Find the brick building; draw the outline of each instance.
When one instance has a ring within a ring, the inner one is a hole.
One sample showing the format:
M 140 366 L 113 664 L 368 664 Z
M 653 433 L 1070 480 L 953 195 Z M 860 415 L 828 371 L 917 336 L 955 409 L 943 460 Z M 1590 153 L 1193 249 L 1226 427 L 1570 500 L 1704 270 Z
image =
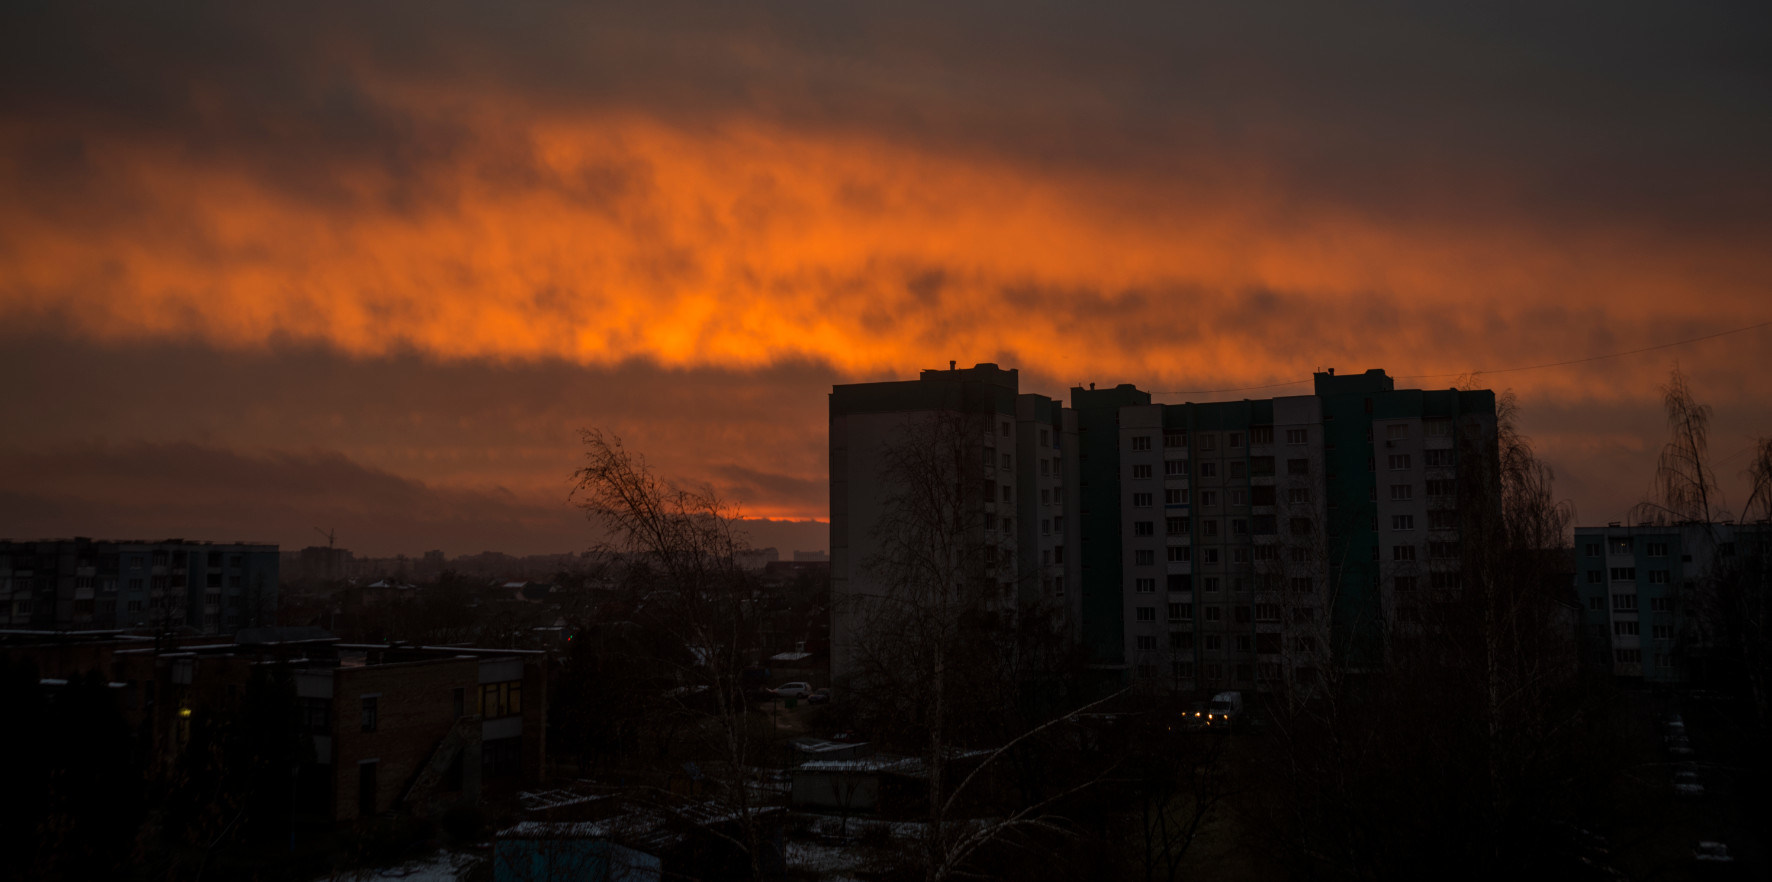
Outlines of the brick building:
M 10 663 L 30 662 L 44 679 L 73 678 L 95 670 L 107 677 L 152 774 L 170 770 L 190 738 L 191 719 L 205 713 L 231 714 L 240 708 L 257 667 L 281 665 L 293 680 L 300 732 L 312 739 L 312 761 L 301 770 L 301 812 L 313 819 L 344 823 L 396 811 L 431 817 L 450 807 L 508 795 L 545 778 L 548 662 L 545 653 L 521 650 L 342 643 L 319 628 L 265 628 L 243 631 L 235 640 L 146 638 L 113 632 L 11 632 L 0 642 Z

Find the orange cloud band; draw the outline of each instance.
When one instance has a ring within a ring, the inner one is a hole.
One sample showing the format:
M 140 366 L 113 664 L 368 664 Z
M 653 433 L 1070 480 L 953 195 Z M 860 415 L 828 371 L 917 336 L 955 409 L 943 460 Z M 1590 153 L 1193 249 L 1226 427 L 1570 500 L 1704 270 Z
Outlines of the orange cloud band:
M 820 360 L 851 376 L 903 375 L 920 366 L 993 358 L 1061 380 L 1133 380 L 1161 390 L 1303 377 L 1323 364 L 1423 372 L 1525 363 L 1757 319 L 1770 257 L 1723 241 L 1655 241 L 1624 219 L 1552 230 L 1528 216 L 1471 218 L 1426 206 L 1423 217 L 1398 223 L 1278 188 L 1257 164 L 1196 156 L 1168 175 L 1026 167 L 978 155 L 939 154 L 881 138 L 726 121 L 693 133 L 641 117 L 565 118 L 484 111 L 475 130 L 500 131 L 451 154 L 414 160 L 408 174 L 343 163 L 327 168 L 328 194 L 293 193 L 250 163 L 196 160 L 175 144 L 88 139 L 90 179 L 119 193 L 114 213 L 101 193 L 82 216 L 0 208 L 0 317 L 54 316 L 95 339 L 192 338 L 225 348 L 304 340 L 365 357 L 411 348 L 441 359 L 560 359 L 593 366 L 640 358 L 669 366 L 751 368 L 793 360 Z M 1520 376 L 1519 382 L 1558 396 L 1606 395 L 1588 377 Z M 1659 362 L 1618 386 L 1650 395 Z M 8 186 L 20 186 L 25 166 L 0 159 Z M 48 123 L 5 139 L 51 141 Z

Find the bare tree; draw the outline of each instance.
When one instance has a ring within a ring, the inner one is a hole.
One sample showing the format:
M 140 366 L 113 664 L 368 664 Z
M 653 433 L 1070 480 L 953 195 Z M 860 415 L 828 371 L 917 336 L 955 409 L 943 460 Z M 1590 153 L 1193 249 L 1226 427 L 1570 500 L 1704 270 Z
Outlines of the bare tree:
M 1024 787 L 1023 798 L 1009 805 L 987 799 L 985 784 L 1069 727 L 1071 715 L 1095 706 L 1078 699 L 1035 710 L 1015 706 L 1017 696 L 1031 683 L 1055 684 L 1041 665 L 1061 656 L 1045 640 L 1066 630 L 1016 607 L 1018 574 L 1012 519 L 994 510 L 1000 497 L 985 468 L 994 421 L 989 416 L 939 410 L 910 419 L 881 449 L 883 503 L 873 536 L 877 550 L 866 563 L 872 579 L 865 590 L 841 599 L 856 627 L 854 673 L 846 691 L 851 700 L 871 712 L 882 740 L 916 747 L 926 782 L 926 810 L 916 862 L 931 881 L 965 873 L 969 862 L 998 845 L 1038 846 L 1040 836 L 1064 829 L 1053 808 L 1101 778 L 1099 774 L 1064 775 L 1046 769 L 1054 784 L 1041 792 Z M 985 818 L 969 804 L 991 804 Z
M 1772 436 L 1757 439 L 1752 449 L 1752 455 L 1746 473 L 1749 481 L 1750 493 L 1743 511 L 1743 520 L 1748 522 L 1761 521 L 1772 521 Z
M 745 543 L 736 529 L 738 510 L 707 488 L 687 489 L 654 474 L 642 456 L 626 449 L 618 438 L 594 429 L 582 432 L 586 463 L 574 473 L 572 498 L 605 535 L 602 551 L 627 577 L 648 589 L 640 601 L 645 623 L 660 632 L 672 649 L 654 660 L 673 669 L 675 687 L 665 693 L 695 732 L 708 737 L 710 754 L 722 763 L 721 769 L 690 766 L 691 774 L 715 781 L 714 796 L 737 818 L 740 837 L 727 837 L 747 853 L 753 878 L 762 875 L 765 838 L 757 822 L 749 771 L 759 751 L 755 724 L 745 702 L 742 672 L 754 659 L 757 641 L 753 584 L 735 560 Z
M 1707 460 L 1711 408 L 1697 400 L 1684 373 L 1676 365 L 1662 391 L 1670 437 L 1659 455 L 1655 475 L 1655 498 L 1638 505 L 1631 514 L 1634 521 L 1711 523 L 1728 519 L 1728 512 L 1721 507 L 1721 496 L 1714 471 Z

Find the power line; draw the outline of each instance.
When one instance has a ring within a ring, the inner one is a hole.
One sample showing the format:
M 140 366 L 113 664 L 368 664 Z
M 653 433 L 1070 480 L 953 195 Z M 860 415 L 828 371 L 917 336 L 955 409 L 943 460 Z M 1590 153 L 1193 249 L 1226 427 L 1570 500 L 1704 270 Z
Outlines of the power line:
M 1400 376 L 1393 379 L 1406 380 L 1417 380 L 1521 372 L 1573 365 L 1640 354 L 1709 340 L 1772 326 L 1772 320 L 1682 340 L 1625 351 L 1592 356 L 1578 359 L 1522 366 L 1454 373 Z M 1208 395 L 1281 388 L 1312 383 L 1312 379 L 1286 382 L 1208 390 L 1151 392 L 1152 396 L 1195 395 Z

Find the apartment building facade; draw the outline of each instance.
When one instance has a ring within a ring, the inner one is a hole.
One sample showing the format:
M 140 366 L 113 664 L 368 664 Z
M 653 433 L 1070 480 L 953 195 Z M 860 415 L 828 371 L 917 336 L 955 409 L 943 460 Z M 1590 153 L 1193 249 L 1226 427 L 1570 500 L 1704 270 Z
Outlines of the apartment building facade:
M 1704 667 L 1730 612 L 1716 594 L 1718 579 L 1758 577 L 1757 587 L 1750 583 L 1746 590 L 1772 591 L 1772 585 L 1765 584 L 1772 524 L 1695 523 L 1629 526 L 1615 523 L 1602 527 L 1575 528 L 1576 590 L 1581 605 L 1580 624 L 1589 667 L 1648 684 L 1685 684 L 1705 677 Z
M 219 543 L 173 539 L 156 542 L 95 540 L 78 538 L 31 541 L 0 540 L 0 626 L 36 630 L 65 629 L 88 630 L 121 629 L 191 630 L 207 634 L 230 634 L 239 629 L 274 625 L 279 585 L 279 557 L 276 545 L 248 543 Z
M 1180 692 L 1270 688 L 1313 679 L 1331 658 L 1353 670 L 1383 661 L 1386 629 L 1413 617 L 1426 597 L 1458 587 L 1460 504 L 1489 504 L 1494 497 L 1460 478 L 1466 458 L 1493 456 L 1496 426 L 1492 392 L 1398 390 L 1382 370 L 1358 375 L 1316 374 L 1314 395 L 1203 404 L 1156 404 L 1134 387 L 1071 390 L 1080 425 L 1083 590 L 1081 631 L 1095 661 L 1148 685 Z
M 1407 626 L 1433 598 L 1458 591 L 1462 518 L 1475 508 L 1497 505 L 1493 466 L 1497 430 L 1494 393 L 1486 390 L 1400 390 L 1381 369 L 1355 375 L 1315 374 L 1313 394 L 1231 402 L 1162 404 L 1135 386 L 1072 388 L 1070 408 L 1042 396 L 1018 393 L 1016 371 L 981 365 L 966 370 L 925 371 L 918 381 L 835 386 L 831 398 L 833 676 L 846 669 L 845 653 L 865 627 L 848 601 L 887 593 L 874 564 L 882 550 L 877 533 L 895 491 L 882 454 L 942 413 L 964 421 L 968 468 L 954 480 L 977 515 L 974 544 L 991 546 L 1012 563 L 996 570 L 1003 602 L 1056 604 L 1098 668 L 1155 688 L 1180 692 L 1270 688 L 1315 677 L 1330 659 L 1347 671 L 1383 663 L 1388 629 Z
M 1011 617 L 1036 607 L 1052 610 L 1074 623 L 1079 566 L 1073 553 L 1079 524 L 1065 514 L 1076 479 L 1075 419 L 1068 409 L 1046 396 L 1020 392 L 1018 372 L 986 363 L 963 369 L 950 365 L 948 370 L 924 370 L 916 381 L 836 385 L 830 396 L 831 674 L 838 680 L 856 671 L 871 619 L 906 601 L 902 575 L 889 559 L 895 531 L 907 530 L 906 517 L 955 533 L 954 569 L 963 570 L 982 596 L 966 599 Z

